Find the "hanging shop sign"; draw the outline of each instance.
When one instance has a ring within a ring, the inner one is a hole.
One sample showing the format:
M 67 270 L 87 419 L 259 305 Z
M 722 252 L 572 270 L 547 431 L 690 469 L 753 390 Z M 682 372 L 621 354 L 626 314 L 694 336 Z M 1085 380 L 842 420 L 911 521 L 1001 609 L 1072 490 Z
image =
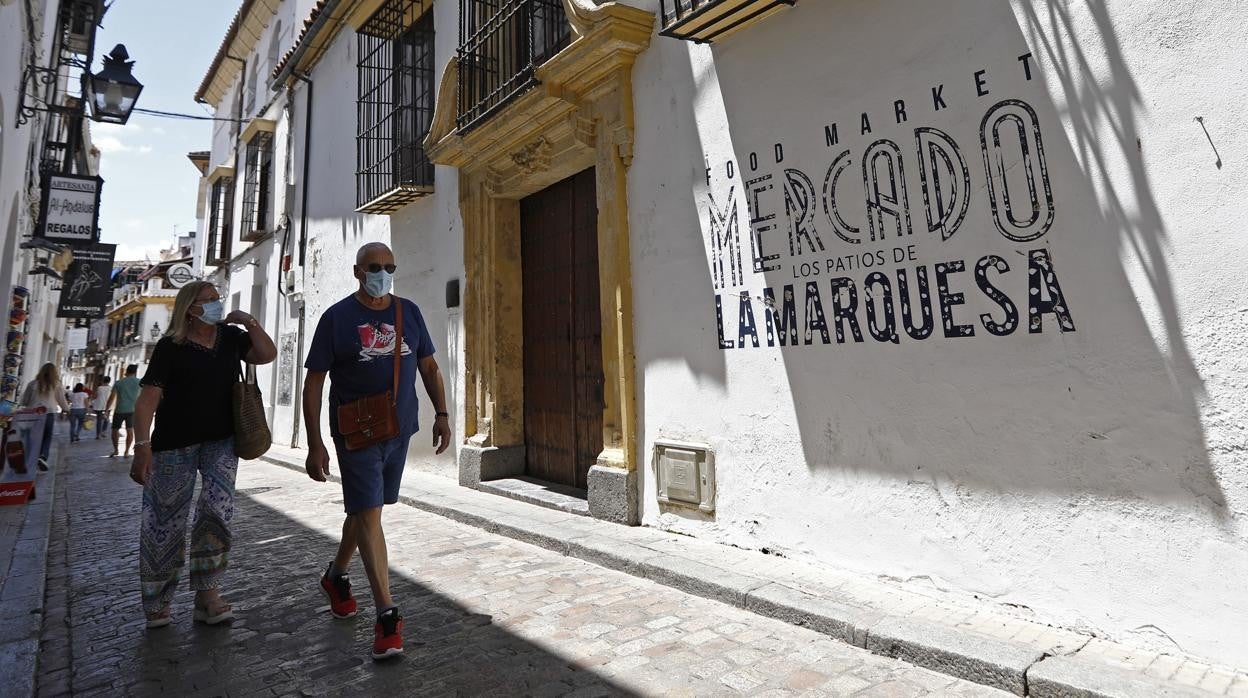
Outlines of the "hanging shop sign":
M 173 288 L 181 288 L 196 278 L 194 271 L 190 266 L 184 263 L 178 263 L 170 266 L 166 272 L 166 279 Z
M 61 318 L 101 318 L 113 298 L 109 281 L 116 248 L 116 244 L 96 244 L 77 246 L 74 253 L 74 260 L 64 276 L 57 316 Z
M 51 174 L 44 177 L 40 216 L 36 234 L 51 241 L 71 244 L 94 243 L 98 235 L 99 204 L 103 181 L 99 176 L 90 177 L 74 175 Z
M 88 330 L 85 328 L 68 328 L 65 332 L 65 347 L 67 351 L 85 350 L 88 342 Z

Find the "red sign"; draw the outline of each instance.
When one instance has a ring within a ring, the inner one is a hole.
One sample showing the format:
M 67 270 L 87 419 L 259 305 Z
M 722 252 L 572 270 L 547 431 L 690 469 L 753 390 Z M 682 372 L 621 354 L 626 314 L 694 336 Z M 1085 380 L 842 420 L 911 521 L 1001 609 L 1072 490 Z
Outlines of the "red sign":
M 25 504 L 33 497 L 35 481 L 17 481 L 0 483 L 0 506 Z

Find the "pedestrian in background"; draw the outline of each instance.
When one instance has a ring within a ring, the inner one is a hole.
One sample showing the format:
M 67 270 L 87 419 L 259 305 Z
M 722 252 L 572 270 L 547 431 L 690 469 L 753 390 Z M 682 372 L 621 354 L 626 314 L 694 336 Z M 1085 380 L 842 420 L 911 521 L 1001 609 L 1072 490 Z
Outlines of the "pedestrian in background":
M 211 625 L 232 619 L 232 608 L 219 593 L 231 546 L 230 522 L 233 512 L 238 458 L 234 451 L 233 386 L 240 378 L 240 359 L 253 364 L 271 363 L 277 355 L 272 340 L 254 317 L 237 309 L 225 317 L 217 288 L 207 281 L 187 283 L 176 296 L 169 331 L 156 345 L 134 409 L 135 452 L 130 477 L 144 487 L 139 559 L 142 603 L 149 629 L 170 624 L 170 608 L 186 553 L 186 524 L 198 476 L 202 483 L 191 533 L 190 558 L 190 584 L 195 593 L 193 620 Z
M 381 519 L 383 504 L 396 504 L 410 438 L 418 430 L 416 380 L 418 373 L 436 410 L 432 441 L 439 454 L 447 449 L 451 436 L 441 372 L 433 355 L 435 350 L 418 306 L 390 293 L 396 265 L 392 251 L 384 244 L 373 242 L 359 248 L 353 272 L 359 283 L 357 291 L 330 307 L 320 318 L 307 356 L 303 408 L 309 446 L 306 469 L 312 479 L 324 483 L 329 473 L 329 455 L 320 433 L 321 400 L 326 374 L 330 376 L 329 423 L 341 476 L 346 517 L 337 553 L 319 582 L 330 600 L 332 614 L 339 619 L 354 616 L 358 610 L 346 572 L 358 547 L 377 610 L 372 655 L 375 661 L 402 653 L 402 618 L 389 590 L 388 555 Z M 349 449 L 337 415 L 340 406 L 383 394 L 397 417 L 397 436 L 355 449 Z
M 131 445 L 134 440 L 133 415 L 136 403 L 141 387 L 140 381 L 137 377 L 138 364 L 129 364 L 126 369 L 125 376 L 116 383 L 105 407 L 106 412 L 112 405 L 113 409 L 112 432 L 112 442 L 113 448 L 110 457 L 116 457 L 118 453 L 119 437 L 119 430 L 123 425 L 126 430 L 125 457 L 130 455 Z
M 110 384 L 111 378 L 103 375 L 95 391 L 92 402 L 92 408 L 95 412 L 96 418 L 96 432 L 95 439 L 100 439 L 108 430 L 107 413 L 108 415 L 108 406 L 112 390 Z
M 46 411 L 38 461 L 39 470 L 47 471 L 56 415 L 54 409 L 58 407 L 66 413 L 70 410 L 69 404 L 61 390 L 59 372 L 54 364 L 46 363 L 40 369 L 35 378 L 28 386 L 23 394 L 22 403 L 24 407 L 31 408 L 43 407 Z
M 70 425 L 70 439 L 71 443 L 79 441 L 81 429 L 86 415 L 90 396 L 83 383 L 76 383 L 70 395 L 70 411 L 69 415 Z

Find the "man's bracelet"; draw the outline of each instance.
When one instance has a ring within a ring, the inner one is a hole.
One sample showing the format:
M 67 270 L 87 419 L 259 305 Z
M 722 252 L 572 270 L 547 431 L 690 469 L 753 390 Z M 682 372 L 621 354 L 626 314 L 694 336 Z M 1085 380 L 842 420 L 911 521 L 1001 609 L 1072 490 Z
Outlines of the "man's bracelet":
M 448 417 L 449 419 L 449 413 L 447 412 L 436 412 L 435 414 L 435 418 L 440 417 Z
M 134 443 L 134 447 L 136 448 L 145 446 L 150 447 L 151 443 L 151 439 L 147 440 L 139 440 Z

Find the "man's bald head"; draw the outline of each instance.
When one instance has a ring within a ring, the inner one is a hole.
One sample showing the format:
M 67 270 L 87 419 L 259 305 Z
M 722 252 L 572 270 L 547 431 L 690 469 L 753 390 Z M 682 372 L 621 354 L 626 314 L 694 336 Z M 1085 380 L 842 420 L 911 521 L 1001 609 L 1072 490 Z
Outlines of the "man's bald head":
M 379 242 L 367 242 L 358 249 L 356 257 L 356 265 L 364 265 L 374 261 L 385 263 L 392 263 L 393 258 L 393 254 L 391 250 L 386 244 Z M 385 261 L 376 257 L 381 257 L 386 258 Z

